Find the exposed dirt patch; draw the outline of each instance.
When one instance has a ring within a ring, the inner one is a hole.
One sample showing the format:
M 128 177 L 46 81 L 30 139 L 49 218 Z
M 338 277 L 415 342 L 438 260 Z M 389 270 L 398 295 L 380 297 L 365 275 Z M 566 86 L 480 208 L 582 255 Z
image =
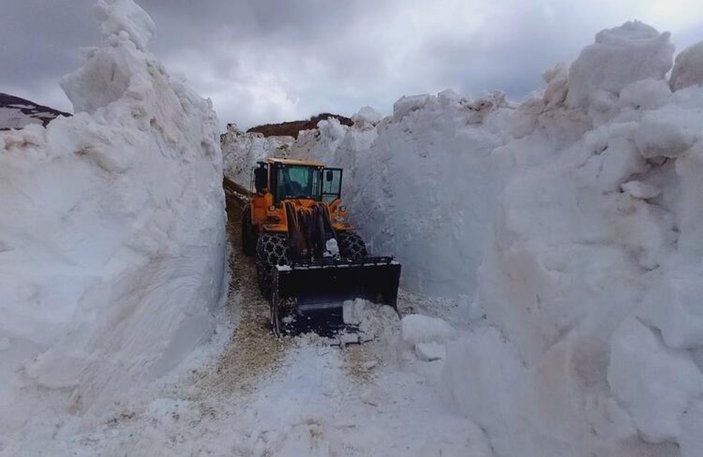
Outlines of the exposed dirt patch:
M 54 119 L 60 116 L 70 117 L 71 113 L 66 113 L 46 106 L 40 105 L 28 100 L 0 92 L 0 108 L 4 108 L 10 110 L 15 110 L 20 115 L 35 119 L 39 121 L 45 126 Z M 0 122 L 0 130 L 6 130 L 12 128 L 18 128 L 18 125 L 7 126 Z M 2 121 L 1 116 L 0 121 Z
M 345 368 L 352 378 L 359 382 L 366 383 L 372 379 L 374 369 L 378 364 L 378 359 L 368 343 L 363 344 L 355 344 L 344 347 L 344 354 Z

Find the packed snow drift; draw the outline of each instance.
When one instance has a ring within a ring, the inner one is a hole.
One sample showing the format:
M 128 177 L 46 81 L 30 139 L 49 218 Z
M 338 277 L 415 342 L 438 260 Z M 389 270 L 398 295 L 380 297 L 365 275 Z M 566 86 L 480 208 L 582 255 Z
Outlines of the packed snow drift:
M 211 312 L 219 302 L 223 288 L 224 250 L 224 196 L 221 185 L 222 168 L 216 117 L 210 104 L 168 74 L 147 48 L 155 27 L 148 15 L 130 0 L 101 0 L 98 4 L 104 39 L 100 46 L 85 51 L 85 64 L 60 82 L 76 109 L 73 118 L 57 118 L 46 127 L 32 124 L 20 130 L 0 132 L 0 376 L 0 452 L 10 440 L 39 440 L 43 424 L 60 424 L 62 414 L 69 412 L 85 417 L 100 413 L 102 406 L 128 398 L 132 389 L 167 372 L 199 343 L 208 339 L 214 327 Z
M 672 71 L 674 52 L 669 35 L 637 21 L 600 32 L 572 65 L 558 65 L 545 73 L 546 88 L 515 105 L 496 92 L 472 101 L 451 92 L 402 97 L 386 119 L 367 107 L 354 116 L 355 125 L 347 128 L 334 120 L 320 121 L 317 130 L 302 133 L 286 152 L 345 168 L 343 198 L 372 251 L 393 254 L 402 262 L 404 288 L 425 297 L 447 297 L 471 327 L 447 341 L 412 341 L 418 357 L 425 360 L 444 359 L 440 388 L 448 402 L 485 429 L 496 456 L 700 456 L 703 415 L 703 307 L 701 296 L 703 229 L 702 181 L 703 171 L 703 72 L 701 43 L 679 53 Z M 433 311 L 444 318 L 452 311 L 446 306 Z

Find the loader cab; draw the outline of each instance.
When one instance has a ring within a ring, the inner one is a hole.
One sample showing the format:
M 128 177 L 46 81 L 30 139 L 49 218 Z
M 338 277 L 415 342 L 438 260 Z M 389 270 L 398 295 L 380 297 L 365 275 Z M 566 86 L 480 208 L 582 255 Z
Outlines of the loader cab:
M 272 196 L 274 205 L 278 206 L 281 201 L 288 199 L 309 199 L 329 203 L 340 197 L 343 171 L 338 168 L 325 168 L 323 164 L 318 162 L 289 159 L 270 159 L 265 162 L 259 162 L 258 167 L 253 169 L 253 182 L 256 193 L 260 195 L 269 192 Z

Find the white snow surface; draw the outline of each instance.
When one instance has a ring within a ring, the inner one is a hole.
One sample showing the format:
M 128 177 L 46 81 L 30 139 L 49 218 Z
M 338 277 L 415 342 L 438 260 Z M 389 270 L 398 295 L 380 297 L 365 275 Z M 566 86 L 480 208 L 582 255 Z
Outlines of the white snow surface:
M 441 296 L 454 298 L 471 326 L 457 339 L 446 341 L 440 388 L 449 405 L 478 423 L 488 436 L 496 457 L 613 456 L 699 457 L 703 406 L 701 379 L 703 361 L 701 281 L 703 273 L 703 178 L 703 86 L 666 80 L 675 53 L 668 35 L 636 21 L 600 33 L 571 66 L 559 65 L 545 73 L 546 88 L 518 105 L 508 104 L 499 92 L 471 101 L 448 90 L 439 94 L 402 97 L 394 106 L 394 113 L 374 125 L 364 121 L 347 128 L 334 120 L 321 121 L 316 131 L 303 132 L 290 149 L 291 156 L 316 158 L 345 169 L 343 198 L 373 254 L 393 254 L 403 263 L 403 287 L 433 303 Z M 697 45 L 677 59 L 678 72 L 699 73 Z M 448 304 L 433 310 L 439 316 L 457 312 Z
M 585 107 L 596 102 L 599 97 L 616 95 L 630 83 L 647 78 L 662 79 L 671 68 L 674 47 L 669 41 L 669 33 L 659 33 L 653 28 L 636 20 L 618 27 L 601 31 L 595 36 L 595 43 L 583 49 L 579 57 L 571 66 L 568 79 L 568 94 L 566 100 L 568 107 Z
M 216 116 L 208 100 L 203 100 L 180 81 L 172 79 L 146 48 L 154 29 L 150 18 L 131 0 L 100 0 L 98 4 L 104 38 L 100 46 L 86 51 L 84 66 L 61 82 L 77 113 L 71 118 L 59 117 L 46 127 L 31 124 L 18 131 L 0 132 L 0 362 L 0 453 L 20 443 L 43 443 L 69 414 L 89 424 L 109 405 L 129 397 L 134 389 L 168 372 L 196 346 L 210 337 L 214 327 L 212 313 L 222 296 L 224 265 L 224 196 L 221 185 L 222 170 Z

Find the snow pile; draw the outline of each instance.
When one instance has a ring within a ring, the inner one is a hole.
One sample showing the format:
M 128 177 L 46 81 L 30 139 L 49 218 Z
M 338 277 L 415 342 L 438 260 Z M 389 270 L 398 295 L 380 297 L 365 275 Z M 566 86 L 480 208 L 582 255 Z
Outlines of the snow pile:
M 384 350 L 393 351 L 395 347 L 398 334 L 400 330 L 399 316 L 395 309 L 389 306 L 375 304 L 366 300 L 357 298 L 343 302 L 342 311 L 344 324 L 356 329 L 349 331 L 342 331 L 332 339 L 343 346 L 347 344 L 374 341 L 380 342 Z
M 516 164 L 497 205 L 492 238 L 479 273 L 479 300 L 490 324 L 500 331 L 480 330 L 449 346 L 444 378 L 447 395 L 487 431 L 497 455 L 558 456 L 568 455 L 657 456 L 696 456 L 700 454 L 700 428 L 703 423 L 703 354 L 700 249 L 703 233 L 703 207 L 700 203 L 703 143 L 699 127 L 703 121 L 703 88 L 694 86 L 671 93 L 664 75 L 671 66 L 673 52 L 667 34 L 657 35 L 644 24 L 632 23 L 598 34 L 595 45 L 587 47 L 569 71 L 566 102 L 534 114 L 534 132 L 493 152 L 497 160 Z M 527 103 L 548 105 L 545 99 Z
M 372 126 L 378 124 L 384 117 L 370 106 L 365 106 L 360 109 L 352 118 L 352 119 L 356 125 L 368 125 Z
M 228 124 L 226 133 L 221 136 L 221 143 L 225 175 L 236 183 L 248 189 L 250 185 L 252 168 L 256 166 L 257 162 L 272 156 L 283 157 L 287 155 L 289 146 L 294 142 L 294 137 L 284 136 L 277 136 L 265 137 L 259 133 L 247 133 L 239 130 L 235 124 Z
M 219 301 L 223 287 L 224 249 L 224 199 L 221 183 L 221 154 L 217 140 L 217 120 L 209 102 L 201 99 L 181 82 L 172 79 L 146 48 L 155 28 L 149 16 L 130 0 L 102 0 L 97 4 L 103 23 L 103 45 L 86 51 L 84 66 L 61 82 L 77 113 L 71 118 L 57 118 L 46 128 L 35 124 L 18 131 L 0 132 L 0 280 L 0 436 L 21 440 L 38 438 L 41 426 L 61 422 L 61 413 L 100 414 L 102 406 L 129 396 L 130 390 L 172 369 L 194 346 L 208 338 L 213 328 L 211 311 Z

